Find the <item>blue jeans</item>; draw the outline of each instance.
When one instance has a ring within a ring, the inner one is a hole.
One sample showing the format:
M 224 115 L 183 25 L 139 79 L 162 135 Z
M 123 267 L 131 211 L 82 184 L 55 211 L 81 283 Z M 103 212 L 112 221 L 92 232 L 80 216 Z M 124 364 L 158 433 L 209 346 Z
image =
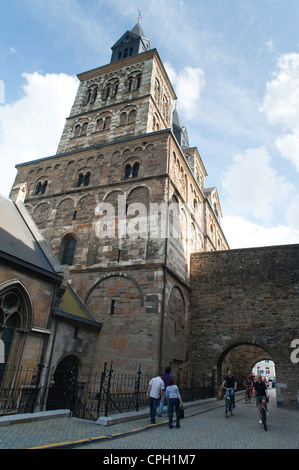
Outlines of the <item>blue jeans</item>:
M 163 411 L 163 406 L 165 402 L 166 392 L 164 389 L 163 394 L 163 399 L 164 400 L 160 401 L 158 412 L 158 415 L 161 415 Z
M 180 400 L 177 398 L 171 398 L 169 399 L 168 408 L 169 424 L 169 428 L 172 428 L 173 414 L 175 408 L 176 414 L 176 427 L 179 428 L 180 426 Z
M 230 393 L 231 393 L 232 405 L 234 408 L 235 406 L 235 393 L 234 389 L 229 389 L 231 390 L 226 389 L 226 400 L 229 394 Z
M 149 397 L 150 411 L 150 415 L 151 423 L 154 424 L 155 424 L 155 420 L 156 412 L 157 407 L 160 400 L 160 398 L 157 398 Z

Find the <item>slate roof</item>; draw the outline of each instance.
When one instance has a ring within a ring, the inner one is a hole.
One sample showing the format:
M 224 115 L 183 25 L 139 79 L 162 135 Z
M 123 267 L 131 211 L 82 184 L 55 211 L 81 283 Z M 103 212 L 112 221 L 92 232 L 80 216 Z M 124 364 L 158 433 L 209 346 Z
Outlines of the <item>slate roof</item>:
M 63 271 L 58 269 L 59 263 L 54 258 L 54 254 L 50 257 L 46 254 L 41 245 L 41 241 L 45 243 L 25 208 L 21 203 L 17 204 L 11 200 L 0 194 L 0 258 L 4 258 L 9 261 L 17 263 L 28 268 L 45 274 L 51 277 L 57 277 L 57 280 L 63 279 Z M 30 226 L 28 224 L 30 219 Z

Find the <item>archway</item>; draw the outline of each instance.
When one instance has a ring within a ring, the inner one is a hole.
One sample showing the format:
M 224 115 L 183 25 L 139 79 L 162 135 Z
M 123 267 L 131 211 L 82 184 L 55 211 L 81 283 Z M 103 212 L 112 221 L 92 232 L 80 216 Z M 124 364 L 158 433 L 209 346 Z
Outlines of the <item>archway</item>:
M 73 355 L 69 355 L 60 361 L 55 370 L 53 377 L 53 384 L 49 390 L 47 402 L 47 410 L 64 409 L 71 409 L 73 401 L 75 397 L 76 386 L 79 369 L 79 361 L 77 357 Z
M 241 343 L 233 343 L 219 355 L 217 363 L 217 386 L 220 387 L 228 370 L 232 370 L 238 385 L 238 389 L 243 389 L 243 384 L 246 378 L 251 375 L 254 364 L 264 359 L 267 360 L 274 360 L 271 354 L 265 346 L 261 346 L 253 343 Z

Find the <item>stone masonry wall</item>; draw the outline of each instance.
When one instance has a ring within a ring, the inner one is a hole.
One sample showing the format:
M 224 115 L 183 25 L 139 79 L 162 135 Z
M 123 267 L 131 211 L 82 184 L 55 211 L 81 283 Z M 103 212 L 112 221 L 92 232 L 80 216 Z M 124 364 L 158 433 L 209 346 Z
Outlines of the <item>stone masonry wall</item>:
M 265 350 L 275 363 L 277 378 L 277 404 L 282 405 L 299 407 L 299 383 L 298 364 L 294 364 L 291 359 L 291 342 L 299 337 L 299 245 L 283 246 L 194 254 L 191 261 L 191 309 L 192 315 L 190 325 L 191 334 L 190 343 L 190 365 L 200 374 L 204 371 L 209 373 L 216 372 L 218 385 L 222 378 L 220 376 L 222 362 L 229 351 L 240 345 L 255 345 Z

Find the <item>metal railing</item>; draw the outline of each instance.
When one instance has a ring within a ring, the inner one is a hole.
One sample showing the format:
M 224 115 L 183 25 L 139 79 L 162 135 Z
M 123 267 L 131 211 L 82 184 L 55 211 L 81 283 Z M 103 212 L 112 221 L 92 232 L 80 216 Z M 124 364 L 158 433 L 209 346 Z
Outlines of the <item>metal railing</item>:
M 90 420 L 96 420 L 100 417 L 130 411 L 136 411 L 149 405 L 146 396 L 149 382 L 152 377 L 143 373 L 140 364 L 135 374 L 120 374 L 113 370 L 113 363 L 108 367 L 106 362 L 103 370 L 100 374 L 81 373 L 71 367 L 63 371 L 59 370 L 59 375 L 40 364 L 36 369 L 7 369 L 0 385 L 0 415 L 4 415 L 20 413 L 33 413 L 39 411 L 61 409 L 69 409 L 72 416 Z M 209 386 L 206 382 L 205 376 L 199 378 L 192 375 L 189 386 L 180 386 L 181 380 L 179 372 L 175 378 L 184 402 L 214 397 L 213 377 Z

